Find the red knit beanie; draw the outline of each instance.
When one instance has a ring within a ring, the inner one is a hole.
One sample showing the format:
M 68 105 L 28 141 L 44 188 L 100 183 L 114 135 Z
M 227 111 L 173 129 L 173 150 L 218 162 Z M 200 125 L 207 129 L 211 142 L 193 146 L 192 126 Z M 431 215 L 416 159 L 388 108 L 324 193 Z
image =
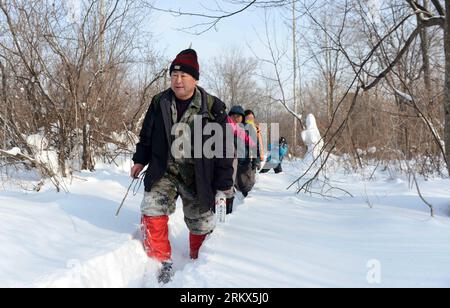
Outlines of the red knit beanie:
M 200 76 L 198 60 L 196 51 L 192 49 L 187 49 L 178 54 L 176 58 L 172 63 L 170 69 L 170 74 L 171 76 L 173 71 L 181 71 L 189 74 L 199 81 L 199 76 Z

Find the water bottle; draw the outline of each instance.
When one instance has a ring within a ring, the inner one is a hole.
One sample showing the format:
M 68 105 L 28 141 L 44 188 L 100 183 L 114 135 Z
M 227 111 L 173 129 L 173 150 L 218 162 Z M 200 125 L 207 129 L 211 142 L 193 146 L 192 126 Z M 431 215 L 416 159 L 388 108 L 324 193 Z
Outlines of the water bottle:
M 227 199 L 225 194 L 221 191 L 217 193 L 215 206 L 216 208 L 216 215 L 218 222 L 223 223 L 226 221 L 226 208 L 227 210 L 226 201 Z

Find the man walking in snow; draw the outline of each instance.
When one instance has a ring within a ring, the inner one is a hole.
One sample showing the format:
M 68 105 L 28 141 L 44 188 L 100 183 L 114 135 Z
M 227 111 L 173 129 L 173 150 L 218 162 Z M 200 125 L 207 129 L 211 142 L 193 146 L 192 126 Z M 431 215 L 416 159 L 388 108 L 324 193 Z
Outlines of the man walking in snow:
M 238 166 L 238 161 L 237 157 L 238 155 L 237 150 L 238 144 L 238 140 L 241 140 L 245 145 L 245 138 L 249 136 L 247 136 L 243 127 L 243 123 L 245 119 L 245 114 L 244 109 L 240 106 L 233 106 L 230 111 L 228 115 L 229 115 L 229 123 L 235 127 L 234 131 L 234 145 L 236 149 L 235 156 L 233 163 L 233 167 L 234 171 L 233 176 L 234 186 L 236 185 L 237 174 Z M 234 203 L 235 197 L 234 195 L 227 199 L 227 215 L 233 214 Z M 234 187 L 233 192 L 235 192 Z
M 220 157 L 207 158 L 202 150 L 202 158 L 184 155 L 180 158 L 173 147 L 176 136 L 172 136 L 172 126 L 181 124 L 194 128 L 197 120 L 203 128 L 209 123 L 219 124 L 225 130 L 228 119 L 225 104 L 198 86 L 200 74 L 196 51 L 189 49 L 180 53 L 170 66 L 171 88 L 154 97 L 145 118 L 133 160 L 135 164 L 131 171 L 131 176 L 135 178 L 141 173 L 145 166 L 149 165 L 145 178 L 145 195 L 141 206 L 144 246 L 149 257 L 161 262 L 162 268 L 158 279 L 160 283 L 168 283 L 172 276 L 172 257 L 168 226 L 169 216 L 175 212 L 178 196 L 182 199 L 186 225 L 190 232 L 190 256 L 193 260 L 198 258 L 200 248 L 206 238 L 215 228 L 215 218 L 212 210 L 215 205 L 216 195 L 229 195 L 233 186 L 233 158 L 227 158 L 226 152 L 230 145 L 224 140 L 224 155 Z M 193 145 L 195 138 L 200 138 L 202 146 L 211 136 L 203 135 L 197 136 L 192 132 L 191 136 Z
M 265 174 L 263 173 L 267 173 L 272 169 L 274 169 L 275 173 L 278 174 L 283 172 L 282 165 L 284 159 L 288 153 L 289 149 L 288 144 L 286 138 L 280 137 L 278 145 L 274 145 L 270 144 L 268 148 L 270 154 L 263 168 L 260 173 Z
M 240 157 L 238 161 L 237 181 L 237 188 L 243 195 L 246 198 L 249 194 L 253 188 L 256 183 L 256 170 L 260 168 L 261 164 L 260 157 L 260 146 L 257 135 L 257 129 L 254 120 L 255 120 L 254 113 L 250 110 L 248 110 L 244 112 L 245 118 L 245 124 L 246 132 L 248 136 L 253 142 L 253 146 L 249 144 L 245 144 L 245 151 L 243 157 Z
M 259 124 L 257 123 L 255 113 L 251 110 L 246 110 L 245 113 L 245 123 L 252 126 L 256 132 L 257 143 L 258 151 L 258 158 L 254 161 L 258 167 L 259 170 L 260 168 L 261 162 L 263 162 L 265 157 L 264 150 L 264 146 L 262 134 L 261 129 Z

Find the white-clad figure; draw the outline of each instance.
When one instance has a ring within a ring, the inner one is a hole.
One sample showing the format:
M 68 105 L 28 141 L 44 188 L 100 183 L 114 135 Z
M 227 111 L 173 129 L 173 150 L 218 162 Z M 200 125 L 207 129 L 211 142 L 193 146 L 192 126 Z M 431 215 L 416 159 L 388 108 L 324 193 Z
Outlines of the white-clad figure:
M 314 115 L 308 114 L 306 121 L 306 125 L 307 129 L 301 133 L 303 141 L 307 147 L 307 152 L 304 159 L 304 163 L 310 164 L 320 156 L 324 146 L 324 142 L 322 138 L 319 130 Z

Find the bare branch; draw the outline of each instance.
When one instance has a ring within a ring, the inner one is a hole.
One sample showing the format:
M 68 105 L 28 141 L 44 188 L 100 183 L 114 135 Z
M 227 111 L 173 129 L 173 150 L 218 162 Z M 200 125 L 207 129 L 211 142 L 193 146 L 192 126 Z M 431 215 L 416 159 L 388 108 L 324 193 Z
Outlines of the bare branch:
M 178 10 L 178 11 L 171 9 L 164 9 L 156 7 L 150 3 L 146 3 L 150 8 L 156 11 L 172 14 L 176 16 L 189 16 L 202 18 L 206 19 L 210 19 L 211 21 L 203 23 L 199 23 L 192 26 L 180 29 L 179 30 L 191 33 L 191 34 L 200 35 L 205 33 L 214 28 L 218 23 L 224 19 L 228 18 L 243 12 L 248 9 L 252 6 L 258 1 L 252 0 L 242 8 L 232 12 L 227 13 L 220 15 L 212 15 L 200 13 L 189 12 Z M 205 27 L 205 29 L 201 31 L 192 33 L 187 30 L 195 29 L 200 27 Z

